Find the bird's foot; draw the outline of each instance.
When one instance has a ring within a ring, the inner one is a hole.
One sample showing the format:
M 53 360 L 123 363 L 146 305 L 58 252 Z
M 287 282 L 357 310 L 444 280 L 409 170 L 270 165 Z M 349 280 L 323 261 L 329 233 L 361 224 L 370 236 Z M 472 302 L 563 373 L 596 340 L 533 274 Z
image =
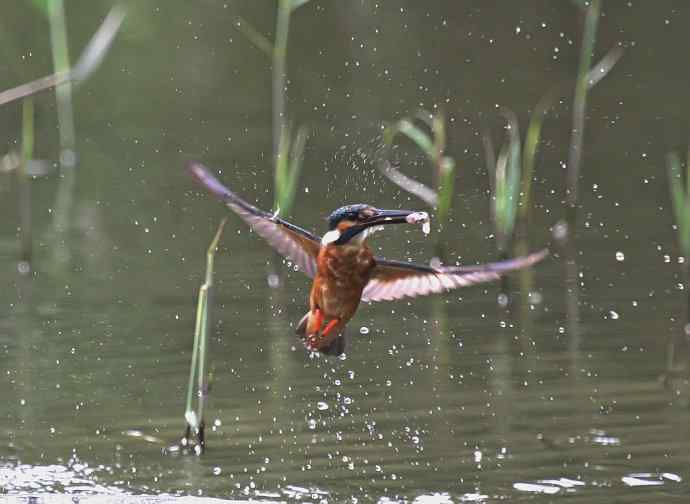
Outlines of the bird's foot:
M 326 347 L 331 338 L 328 337 L 339 325 L 341 321 L 339 318 L 334 318 L 329 321 L 322 330 L 321 328 L 316 332 L 307 336 L 305 343 L 307 348 L 311 351 L 319 351 Z

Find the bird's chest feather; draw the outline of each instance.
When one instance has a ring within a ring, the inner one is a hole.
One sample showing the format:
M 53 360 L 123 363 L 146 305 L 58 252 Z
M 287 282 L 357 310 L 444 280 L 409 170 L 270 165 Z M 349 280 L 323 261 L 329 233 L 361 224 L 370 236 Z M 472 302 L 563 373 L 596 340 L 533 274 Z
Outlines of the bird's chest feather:
M 318 259 L 318 292 L 313 293 L 319 297 L 315 301 L 327 311 L 336 312 L 342 309 L 350 309 L 352 304 L 356 308 L 359 302 L 363 288 L 368 282 L 375 264 L 372 252 L 365 246 L 329 246 L 322 249 Z

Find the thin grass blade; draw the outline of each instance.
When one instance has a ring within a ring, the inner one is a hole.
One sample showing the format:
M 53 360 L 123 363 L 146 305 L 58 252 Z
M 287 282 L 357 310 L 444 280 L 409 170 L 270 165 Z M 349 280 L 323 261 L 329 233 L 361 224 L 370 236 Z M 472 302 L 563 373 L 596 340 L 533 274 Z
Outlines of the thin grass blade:
M 609 50 L 599 62 L 590 69 L 586 77 L 587 88 L 591 89 L 607 75 L 613 68 L 623 55 L 625 51 L 622 47 L 617 46 Z
M 289 156 L 289 163 L 285 190 L 283 195 L 283 210 L 287 216 L 293 207 L 304 157 L 304 152 L 307 140 L 309 136 L 309 128 L 305 126 L 300 126 L 294 138 Z
M 384 132 L 384 142 L 389 146 L 391 146 L 395 137 L 399 134 L 401 134 L 409 138 L 429 159 L 433 160 L 435 155 L 434 146 L 432 139 L 426 132 L 416 126 L 411 121 L 403 119 L 388 127 Z
M 123 23 L 126 16 L 126 9 L 122 6 L 116 5 L 109 12 L 97 31 L 89 41 L 83 50 L 77 62 L 74 66 L 71 72 L 71 76 L 77 86 L 86 80 L 99 68 L 110 49 Z
M 203 425 L 203 411 L 205 400 L 207 378 L 206 373 L 207 350 L 211 315 L 210 311 L 214 272 L 214 261 L 218 246 L 227 218 L 220 223 L 214 237 L 209 246 L 207 253 L 205 280 L 199 290 L 195 323 L 195 328 L 193 346 L 186 400 L 184 417 L 188 425 L 197 434 Z M 194 401 L 195 394 L 197 398 L 197 407 L 195 412 Z
M 75 67 L 77 71 L 76 77 L 73 71 L 65 71 L 52 74 L 4 91 L 0 93 L 0 105 L 14 101 L 63 84 L 71 80 L 83 81 L 95 71 L 102 61 L 105 55 L 105 51 L 110 47 L 113 40 L 123 21 L 125 12 L 123 8 L 116 6 L 111 11 L 87 45 Z M 99 56 L 98 51 L 103 51 Z
M 521 165 L 522 170 L 521 187 L 521 197 L 518 212 L 519 218 L 524 221 L 528 220 L 532 180 L 536 157 L 536 151 L 541 139 L 541 133 L 543 124 L 548 110 L 551 106 L 555 98 L 555 93 L 551 92 L 541 98 L 531 115 L 527 131 L 523 149 Z
M 18 265 L 18 271 L 25 274 L 30 272 L 33 253 L 33 238 L 32 221 L 31 190 L 28 165 L 33 156 L 34 146 L 34 110 L 33 101 L 31 97 L 24 99 L 22 109 L 22 134 L 21 157 L 19 169 L 17 173 L 18 181 L 18 187 L 20 222 L 20 261 Z
M 438 203 L 438 193 L 427 186 L 407 176 L 394 167 L 390 162 L 386 160 L 380 164 L 380 171 L 390 180 L 404 190 L 418 197 L 428 205 L 432 207 L 437 207 Z
M 310 1 L 311 0 L 291 0 L 290 7 L 291 10 L 293 11 L 304 5 Z
M 571 133 L 571 140 L 568 163 L 568 193 L 567 198 L 573 220 L 575 216 L 575 210 L 578 199 L 578 184 L 584 134 L 586 102 L 587 102 L 588 76 L 590 70 L 600 12 L 601 0 L 592 0 L 586 11 L 585 24 L 573 106 L 573 123 Z M 575 229 L 575 222 L 570 222 L 569 229 Z
M 256 47 L 270 57 L 272 57 L 274 49 L 273 44 L 250 23 L 241 17 L 237 16 L 234 24 L 235 28 L 239 31 Z
M 454 192 L 455 178 L 455 161 L 451 158 L 446 156 L 441 158 L 439 165 L 439 169 L 438 202 L 438 206 L 437 213 L 439 222 L 442 226 L 446 224 L 452 204 L 452 197 Z
M 507 189 L 506 174 L 508 169 L 509 149 L 507 142 L 502 147 L 499 153 L 496 164 L 495 169 L 493 202 L 495 227 L 496 226 L 498 246 L 501 251 L 505 246 L 507 222 L 506 224 L 506 211 L 505 207 L 507 202 Z
M 497 167 L 497 162 L 494 144 L 487 127 L 482 136 L 482 144 L 484 149 L 487 172 L 489 177 L 491 191 L 495 193 L 496 187 L 496 181 L 495 179 Z
M 500 227 L 503 242 L 502 246 L 504 250 L 514 230 L 517 211 L 520 182 L 520 174 L 521 152 L 519 126 L 517 118 L 512 111 L 506 109 L 501 112 L 508 122 L 507 132 L 508 138 L 499 157 L 496 174 L 496 213 Z
M 682 252 L 686 259 L 690 259 L 690 197 L 684 190 L 684 185 L 682 175 L 681 162 L 678 155 L 674 152 L 667 154 L 667 165 L 673 210 L 676 223 L 678 230 L 677 234 L 680 247 Z

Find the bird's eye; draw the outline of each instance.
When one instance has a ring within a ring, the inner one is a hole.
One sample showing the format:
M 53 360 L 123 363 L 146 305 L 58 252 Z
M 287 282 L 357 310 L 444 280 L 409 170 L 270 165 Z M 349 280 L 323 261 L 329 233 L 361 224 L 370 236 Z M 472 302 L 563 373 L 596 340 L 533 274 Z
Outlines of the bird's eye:
M 374 209 L 370 208 L 367 208 L 360 211 L 358 217 L 361 220 L 366 220 L 372 218 L 376 213 Z

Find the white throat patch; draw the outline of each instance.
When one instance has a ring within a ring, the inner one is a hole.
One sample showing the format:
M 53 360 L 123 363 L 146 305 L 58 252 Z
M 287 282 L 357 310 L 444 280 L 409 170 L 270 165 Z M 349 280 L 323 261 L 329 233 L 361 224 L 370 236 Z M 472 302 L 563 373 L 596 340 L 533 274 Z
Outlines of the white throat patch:
M 341 234 L 339 230 L 335 229 L 325 233 L 322 238 L 321 243 L 323 246 L 328 245 L 338 240 L 341 236 Z

